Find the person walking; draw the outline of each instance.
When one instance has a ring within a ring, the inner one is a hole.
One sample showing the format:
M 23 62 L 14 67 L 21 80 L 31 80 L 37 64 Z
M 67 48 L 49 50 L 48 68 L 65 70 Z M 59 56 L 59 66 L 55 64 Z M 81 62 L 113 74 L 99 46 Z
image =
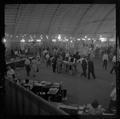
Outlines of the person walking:
M 94 71 L 94 64 L 92 59 L 88 58 L 88 79 L 90 79 L 90 74 L 92 74 L 93 78 L 96 79 L 96 77 Z
M 105 52 L 103 55 L 103 59 L 102 57 L 103 63 L 103 69 L 104 67 L 106 71 L 107 70 L 108 58 L 108 54 Z
M 30 66 L 30 61 L 28 57 L 25 59 L 25 68 L 27 76 L 30 76 L 31 67 Z

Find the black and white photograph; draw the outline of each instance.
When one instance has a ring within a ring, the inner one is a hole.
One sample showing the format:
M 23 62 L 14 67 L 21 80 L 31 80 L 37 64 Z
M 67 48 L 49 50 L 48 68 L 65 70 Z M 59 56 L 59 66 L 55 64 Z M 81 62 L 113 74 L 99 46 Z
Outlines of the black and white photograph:
M 119 43 L 116 42 L 116 4 L 5 4 L 4 15 L 5 32 L 2 41 L 5 47 L 5 55 L 6 69 L 4 85 L 5 85 L 5 97 L 4 101 L 5 105 L 5 115 L 29 115 L 36 116 L 34 115 L 44 116 L 65 115 L 69 116 L 74 115 L 87 116 L 91 115 L 96 116 L 112 116 L 116 115 L 116 75 L 120 65 L 118 66 L 120 62 L 120 54 Z

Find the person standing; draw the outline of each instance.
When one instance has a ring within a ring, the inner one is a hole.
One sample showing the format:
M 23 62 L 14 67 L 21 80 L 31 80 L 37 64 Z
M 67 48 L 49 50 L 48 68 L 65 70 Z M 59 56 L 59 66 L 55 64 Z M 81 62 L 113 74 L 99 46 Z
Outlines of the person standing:
M 25 59 L 25 68 L 27 76 L 31 75 L 30 74 L 31 67 L 30 66 L 30 61 L 28 57 Z
M 93 78 L 96 79 L 96 77 L 94 71 L 94 63 L 92 59 L 88 58 L 88 79 L 90 79 L 90 74 L 92 74 Z
M 108 54 L 105 52 L 103 55 L 103 59 L 102 57 L 103 63 L 103 69 L 104 67 L 106 71 L 107 70 L 108 58 Z
M 50 56 L 48 52 L 45 57 L 46 57 L 46 65 L 47 67 L 50 66 L 50 62 L 49 64 L 50 60 Z
M 109 111 L 113 111 L 111 110 L 114 109 L 116 106 L 116 87 L 114 87 L 110 95 L 110 100 L 108 108 Z
M 81 75 L 82 76 L 86 77 L 87 65 L 87 61 L 84 57 L 82 60 L 82 64 L 81 64 L 83 72 Z
M 52 60 L 52 66 L 53 72 L 56 72 L 56 70 L 57 58 L 54 56 Z
M 114 70 L 116 73 L 116 56 L 114 54 L 112 61 L 112 65 L 113 65 L 111 70 L 110 71 L 111 75 L 112 74 Z
M 37 57 L 36 62 L 37 60 L 37 72 L 39 72 L 39 68 L 41 63 L 40 57 Z
M 9 66 L 6 68 L 8 69 L 7 72 L 7 77 L 13 79 L 15 79 L 15 73 L 14 69 L 13 69 Z
M 32 64 L 33 76 L 34 78 L 36 76 L 37 68 L 37 60 L 34 58 L 33 57 Z

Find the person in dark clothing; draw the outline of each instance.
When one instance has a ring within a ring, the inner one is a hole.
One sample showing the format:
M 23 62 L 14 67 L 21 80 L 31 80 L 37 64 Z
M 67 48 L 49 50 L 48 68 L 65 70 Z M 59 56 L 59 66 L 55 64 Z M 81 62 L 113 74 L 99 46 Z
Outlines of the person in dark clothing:
M 14 57 L 15 55 L 13 49 L 11 49 L 11 57 Z
M 66 68 L 65 71 L 68 72 L 69 72 L 69 66 L 70 65 L 66 64 Z M 65 57 L 65 61 L 68 61 L 69 59 L 69 57 Z
M 30 74 L 31 69 L 30 65 L 30 61 L 28 57 L 27 57 L 25 61 L 25 69 L 28 77 Z
M 81 64 L 83 72 L 81 75 L 82 76 L 86 77 L 87 66 L 87 62 L 85 58 L 82 60 L 82 64 Z
M 57 61 L 57 57 L 53 57 L 52 62 L 52 66 L 53 72 L 56 72 L 56 67 Z
M 96 77 L 94 71 L 94 64 L 92 60 L 90 59 L 88 59 L 88 79 L 90 79 L 90 74 L 92 74 L 93 78 L 96 79 Z

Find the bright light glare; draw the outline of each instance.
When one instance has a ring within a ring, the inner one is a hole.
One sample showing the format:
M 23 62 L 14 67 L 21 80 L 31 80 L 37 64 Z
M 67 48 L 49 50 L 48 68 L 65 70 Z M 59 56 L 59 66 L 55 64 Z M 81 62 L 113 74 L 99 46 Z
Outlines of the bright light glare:
M 67 39 L 65 39 L 65 41 L 70 41 Z
M 100 38 L 101 42 L 104 42 L 108 40 L 105 38 Z
M 52 42 L 56 42 L 56 39 L 52 39 Z
M 41 42 L 41 39 L 38 39 L 35 41 L 40 42 Z
M 83 37 L 82 40 L 85 40 Z
M 91 40 L 89 37 L 88 40 Z
M 71 40 L 70 42 L 72 43 L 74 41 Z
M 21 42 L 25 42 L 24 38 L 23 40 L 22 38 Z
M 112 42 L 116 40 L 114 38 L 110 38 L 109 41 L 113 41 Z
M 4 44 L 6 41 L 5 37 L 3 40 Z
M 33 42 L 34 40 L 33 39 L 29 39 L 28 42 Z
M 82 39 L 78 38 L 77 40 L 80 41 Z
M 59 33 L 58 37 L 59 41 L 61 39 L 61 35 Z

